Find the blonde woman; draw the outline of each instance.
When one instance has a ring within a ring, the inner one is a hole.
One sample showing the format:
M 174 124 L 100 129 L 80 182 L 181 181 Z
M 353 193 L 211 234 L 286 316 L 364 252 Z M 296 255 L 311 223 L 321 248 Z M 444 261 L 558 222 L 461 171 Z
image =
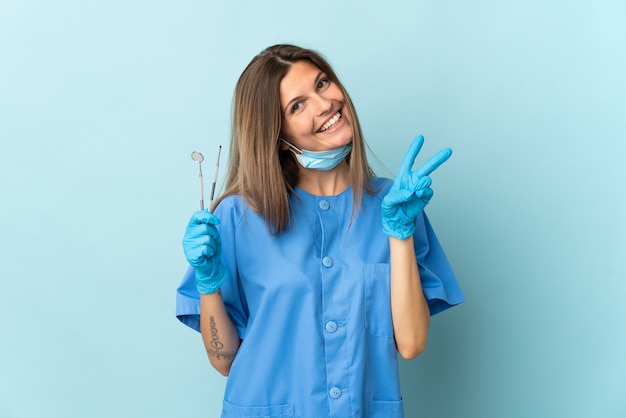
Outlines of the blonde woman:
M 412 359 L 425 349 L 431 316 L 463 301 L 463 296 L 448 261 L 423 210 L 432 196 L 430 173 L 450 157 L 451 150 L 443 149 L 414 172 L 411 168 L 424 140 L 418 136 L 410 146 L 395 181 L 376 177 L 367 162 L 364 139 L 351 98 L 326 60 L 314 51 L 290 45 L 274 45 L 258 54 L 242 73 L 235 90 L 230 160 L 225 192 L 213 212 L 197 211 L 190 220 L 182 244 L 190 267 L 177 292 L 177 318 L 201 333 L 211 365 L 228 378 L 221 417 L 404 417 L 396 356 Z

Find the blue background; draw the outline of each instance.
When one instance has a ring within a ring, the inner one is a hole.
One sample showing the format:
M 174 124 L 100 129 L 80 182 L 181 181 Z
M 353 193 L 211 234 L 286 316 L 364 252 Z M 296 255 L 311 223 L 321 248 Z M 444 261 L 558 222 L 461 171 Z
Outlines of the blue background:
M 392 177 L 414 134 L 427 137 L 420 160 L 449 145 L 455 155 L 433 175 L 435 197 L 427 210 L 466 293 L 467 303 L 434 318 L 428 350 L 413 362 L 401 362 L 407 417 L 477 418 L 626 417 L 626 292 L 625 275 L 626 231 L 624 194 L 626 141 L 626 3 L 608 0 L 580 1 L 324 1 L 308 3 L 285 1 L 75 1 L 0 0 L 0 417 L 217 417 L 225 380 L 208 364 L 199 335 L 179 324 L 174 317 L 174 291 L 186 267 L 180 243 L 188 217 L 198 207 L 197 166 L 189 156 L 194 149 L 205 153 L 205 182 L 208 190 L 219 144 L 223 144 L 222 162 L 227 161 L 231 100 L 236 79 L 253 56 L 271 43 L 290 42 L 322 51 L 333 65 L 355 101 L 378 174 Z

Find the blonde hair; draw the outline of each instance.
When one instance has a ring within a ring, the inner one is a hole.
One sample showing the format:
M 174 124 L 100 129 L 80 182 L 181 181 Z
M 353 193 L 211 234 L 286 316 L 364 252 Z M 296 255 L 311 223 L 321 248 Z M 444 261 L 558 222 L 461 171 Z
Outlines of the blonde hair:
M 277 234 L 287 226 L 290 220 L 289 193 L 293 192 L 298 180 L 298 165 L 291 152 L 281 151 L 279 139 L 283 115 L 280 104 L 280 83 L 294 63 L 303 60 L 308 61 L 325 73 L 329 80 L 340 88 L 345 98 L 344 112 L 352 123 L 353 133 L 353 145 L 351 153 L 348 157 L 350 183 L 353 189 L 354 211 L 360 207 L 363 190 L 373 194 L 372 181 L 374 174 L 367 161 L 363 136 L 354 106 L 347 92 L 327 61 L 318 52 L 291 45 L 282 44 L 269 47 L 253 58 L 241 75 L 237 83 L 234 96 L 230 158 L 225 191 L 216 204 L 228 196 L 238 194 L 244 198 L 253 210 L 265 219 L 272 234 Z

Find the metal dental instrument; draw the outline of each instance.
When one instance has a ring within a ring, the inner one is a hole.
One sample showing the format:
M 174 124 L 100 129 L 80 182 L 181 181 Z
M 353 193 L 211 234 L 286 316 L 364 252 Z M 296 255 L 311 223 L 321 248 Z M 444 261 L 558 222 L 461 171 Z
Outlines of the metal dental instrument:
M 200 199 L 200 209 L 204 211 L 204 197 L 203 182 L 203 178 L 201 164 L 203 162 L 204 158 L 202 154 L 199 152 L 195 151 L 193 152 L 192 152 L 191 156 L 193 160 L 199 163 L 199 177 Z
M 220 144 L 219 148 L 216 166 L 215 169 L 210 197 L 209 206 L 209 211 L 213 211 L 214 207 L 213 209 L 214 196 L 217 179 L 219 168 L 219 163 L 221 152 L 222 147 Z

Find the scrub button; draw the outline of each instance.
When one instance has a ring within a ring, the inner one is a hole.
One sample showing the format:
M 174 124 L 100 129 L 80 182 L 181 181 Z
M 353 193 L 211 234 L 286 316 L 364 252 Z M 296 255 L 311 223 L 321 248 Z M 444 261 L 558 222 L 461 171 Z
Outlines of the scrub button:
M 329 257 L 325 257 L 322 259 L 322 263 L 325 267 L 329 268 L 333 266 L 333 260 Z
M 331 398 L 336 399 L 340 398 L 342 396 L 342 392 L 340 388 L 336 387 L 334 387 L 330 389 L 329 394 Z
M 324 211 L 329 209 L 330 207 L 330 203 L 326 200 L 320 200 L 318 204 L 319 208 Z
M 337 331 L 338 327 L 337 323 L 333 321 L 328 321 L 325 326 L 326 331 L 330 333 L 333 333 Z

